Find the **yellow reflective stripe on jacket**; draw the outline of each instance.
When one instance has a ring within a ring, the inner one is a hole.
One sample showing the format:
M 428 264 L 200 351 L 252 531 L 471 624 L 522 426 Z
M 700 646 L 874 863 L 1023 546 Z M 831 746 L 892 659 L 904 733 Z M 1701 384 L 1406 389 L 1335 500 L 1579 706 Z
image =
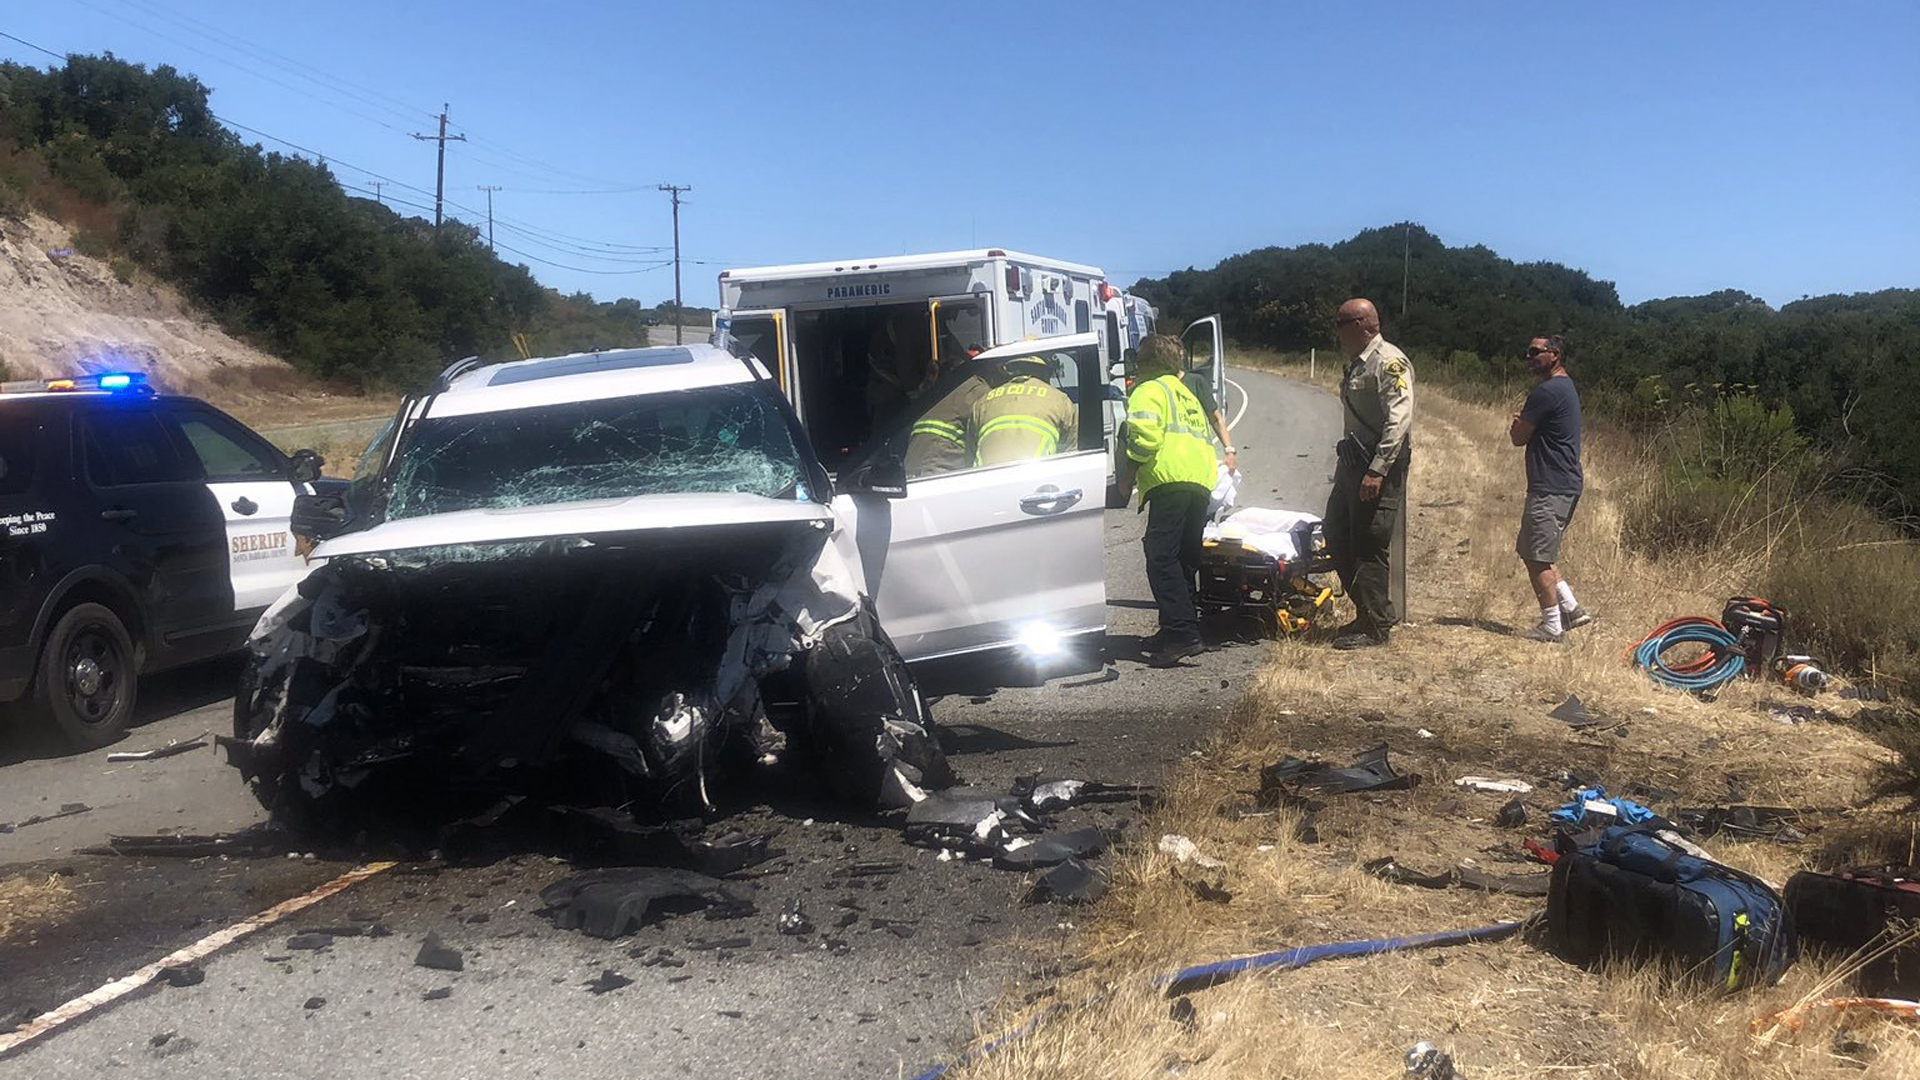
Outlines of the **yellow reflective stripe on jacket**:
M 1197 432 L 1206 431 L 1204 414 L 1197 397 L 1175 377 L 1167 375 L 1136 386 L 1128 402 L 1129 430 L 1127 450 L 1130 458 L 1141 465 L 1135 483 L 1144 498 L 1152 489 L 1168 482 L 1196 483 L 1210 490 L 1217 479 L 1215 458 L 1211 444 Z
M 1053 455 L 1058 449 L 1060 434 L 1056 426 L 1043 418 L 1015 414 L 996 417 L 984 423 L 979 433 L 975 465 L 988 464 L 987 440 L 996 435 L 1021 434 L 1037 436 L 1039 440 L 1038 446 L 1018 457 L 1040 457 Z
M 965 432 L 960 426 L 939 420 L 923 418 L 914 424 L 911 431 L 912 435 L 930 435 L 945 439 L 957 444 L 965 445 Z

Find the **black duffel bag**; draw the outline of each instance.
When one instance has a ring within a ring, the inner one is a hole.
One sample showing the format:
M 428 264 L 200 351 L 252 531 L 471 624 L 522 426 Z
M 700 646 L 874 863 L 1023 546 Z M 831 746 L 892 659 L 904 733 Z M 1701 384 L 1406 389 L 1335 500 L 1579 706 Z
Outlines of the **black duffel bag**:
M 1728 991 L 1775 984 L 1796 956 L 1794 921 L 1777 893 L 1756 877 L 1675 849 L 1643 826 L 1617 825 L 1591 836 L 1561 838 L 1561 853 L 1550 880 L 1547 919 L 1549 944 L 1562 957 L 1587 965 L 1612 960 L 1668 963 L 1711 985 Z
M 1830 953 L 1849 954 L 1873 944 L 1886 944 L 1889 928 L 1896 937 L 1908 926 L 1920 929 L 1920 868 L 1875 865 L 1830 873 L 1800 872 L 1789 880 L 1784 897 L 1801 935 L 1811 946 Z M 1920 997 L 1920 943 L 1910 942 L 1865 967 L 1854 980 L 1858 989 L 1867 994 L 1903 997 Z

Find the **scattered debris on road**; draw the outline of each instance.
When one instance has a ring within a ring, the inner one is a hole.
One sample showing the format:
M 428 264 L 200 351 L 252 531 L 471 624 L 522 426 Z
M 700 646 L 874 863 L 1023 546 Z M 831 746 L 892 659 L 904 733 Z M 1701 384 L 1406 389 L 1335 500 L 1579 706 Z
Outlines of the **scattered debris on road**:
M 1083 904 L 1095 902 L 1105 894 L 1107 885 L 1104 875 L 1077 859 L 1068 859 L 1038 877 L 1028 893 L 1029 902 L 1057 901 L 1070 904 Z
M 159 979 L 176 988 L 184 988 L 198 985 L 206 979 L 204 969 L 196 964 L 188 963 L 163 968 L 159 974 Z
M 81 854 L 99 855 L 192 858 L 214 855 L 256 857 L 289 853 L 290 841 L 285 834 L 267 825 L 260 825 L 233 833 L 221 834 L 153 834 L 131 835 L 110 834 L 105 844 L 78 848 Z
M 596 997 L 625 987 L 632 984 L 633 980 L 611 969 L 603 969 L 599 976 L 581 985 Z
M 157 748 L 141 751 L 124 751 L 110 752 L 106 757 L 106 762 L 113 763 L 149 761 L 173 756 L 206 747 L 212 733 L 208 731 L 189 739 L 175 740 Z
M 0 823 L 0 834 L 12 833 L 18 829 L 45 823 L 63 818 L 91 812 L 93 808 L 85 803 L 67 803 L 61 805 L 57 811 L 51 814 L 32 816 L 15 823 Z
M 414 959 L 415 966 L 436 970 L 456 972 L 464 970 L 464 961 L 462 953 L 458 950 L 444 945 L 437 933 L 429 931 Z
M 653 920 L 656 912 L 662 915 L 710 908 L 709 917 L 734 918 L 752 914 L 753 904 L 715 878 L 683 870 L 654 867 L 633 867 L 584 872 L 544 888 L 539 895 L 554 926 L 565 931 L 577 929 L 589 936 L 608 940 L 622 936 Z
M 796 898 L 786 906 L 777 921 L 777 928 L 781 934 L 792 936 L 802 936 L 813 933 L 814 925 L 804 912 L 800 899 Z

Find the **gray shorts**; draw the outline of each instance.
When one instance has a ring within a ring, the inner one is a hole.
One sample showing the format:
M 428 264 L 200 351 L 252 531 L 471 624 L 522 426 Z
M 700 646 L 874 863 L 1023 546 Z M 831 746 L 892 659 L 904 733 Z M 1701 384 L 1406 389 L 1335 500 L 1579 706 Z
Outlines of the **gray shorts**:
M 1515 551 L 1523 560 L 1552 564 L 1558 561 L 1562 539 L 1579 500 L 1579 495 L 1529 493 L 1526 498 Z

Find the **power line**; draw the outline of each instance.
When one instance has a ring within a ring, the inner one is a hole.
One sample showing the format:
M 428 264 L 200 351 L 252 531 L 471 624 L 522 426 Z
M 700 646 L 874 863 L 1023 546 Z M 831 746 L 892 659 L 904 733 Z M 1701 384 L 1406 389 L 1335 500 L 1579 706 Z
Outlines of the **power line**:
M 21 44 L 57 59 L 64 61 L 68 59 L 68 54 L 60 53 L 9 33 L 0 30 L 0 36 Z
M 401 130 L 389 122 L 338 102 L 312 95 L 310 91 L 282 80 L 229 57 L 224 57 L 143 24 L 119 12 L 102 7 L 88 0 L 72 0 L 80 5 L 107 17 L 117 20 L 160 39 L 195 53 L 232 66 L 240 71 L 304 97 L 314 100 L 365 121 L 397 132 Z
M 373 88 L 356 83 L 245 38 L 206 21 L 166 9 L 150 0 L 117 0 L 122 4 L 156 16 L 191 33 L 195 33 L 255 58 L 300 69 L 291 73 L 320 85 L 333 84 L 332 89 L 373 107 L 385 109 L 395 115 L 411 121 L 432 113 Z

